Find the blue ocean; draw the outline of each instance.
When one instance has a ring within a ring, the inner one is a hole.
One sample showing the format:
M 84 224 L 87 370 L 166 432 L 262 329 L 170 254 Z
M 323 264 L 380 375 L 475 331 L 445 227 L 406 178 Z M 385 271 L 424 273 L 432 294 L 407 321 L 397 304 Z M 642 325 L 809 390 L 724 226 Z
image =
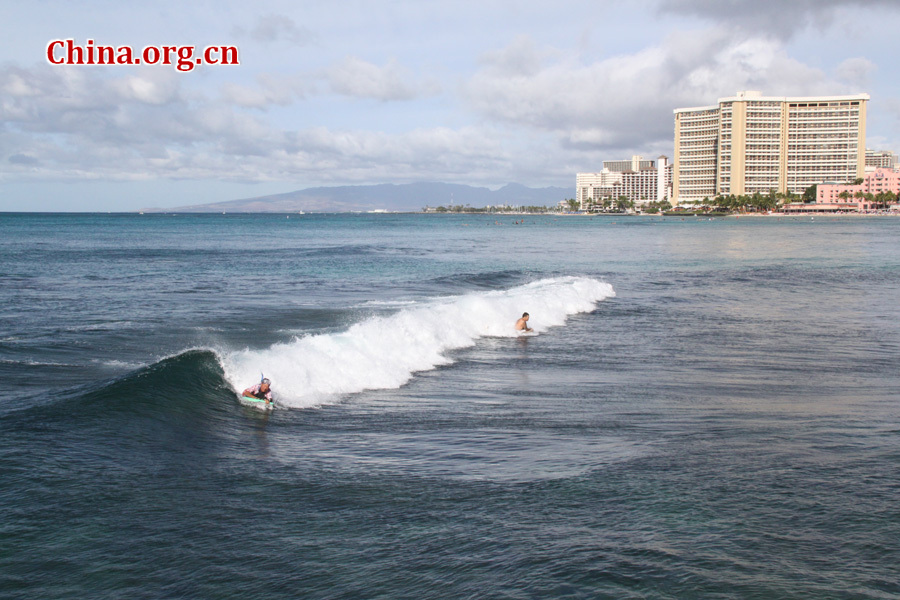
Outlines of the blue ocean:
M 0 230 L 0 598 L 534 599 L 779 598 L 900 599 L 900 218 L 746 218 L 378 214 L 235 215 L 229 214 L 1 214 Z M 271 379 L 276 409 L 266 412 L 239 402 L 238 394 L 264 377 Z M 534 332 L 517 336 L 513 323 L 527 310 Z

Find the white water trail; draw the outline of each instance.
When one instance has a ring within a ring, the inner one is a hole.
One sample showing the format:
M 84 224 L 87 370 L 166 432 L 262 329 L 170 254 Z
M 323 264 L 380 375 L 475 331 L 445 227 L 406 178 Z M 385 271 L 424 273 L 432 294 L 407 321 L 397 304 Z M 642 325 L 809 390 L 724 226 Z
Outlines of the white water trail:
M 593 310 L 598 302 L 616 295 L 610 284 L 586 277 L 561 277 L 542 280 L 502 291 L 475 292 L 414 303 L 389 316 L 369 318 L 352 326 L 345 332 L 302 337 L 261 350 L 245 350 L 227 353 L 220 357 L 226 378 L 235 390 L 239 391 L 259 380 L 260 371 L 270 378 L 277 405 L 295 408 L 305 408 L 335 401 L 341 396 L 366 390 L 398 388 L 411 379 L 413 374 L 453 362 L 447 355 L 448 351 L 473 346 L 481 337 L 515 337 L 514 323 L 526 310 L 531 316 L 530 324 L 537 334 L 565 324 L 568 316 Z

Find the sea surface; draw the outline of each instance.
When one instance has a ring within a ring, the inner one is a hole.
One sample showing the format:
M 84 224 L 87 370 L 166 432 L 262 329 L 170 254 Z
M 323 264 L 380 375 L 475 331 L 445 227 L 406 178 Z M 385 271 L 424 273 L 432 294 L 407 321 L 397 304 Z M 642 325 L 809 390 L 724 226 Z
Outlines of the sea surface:
M 900 218 L 720 218 L 439 215 L 190 215 L 0 214 L 0 598 L 534 599 L 587 598 L 900 598 Z M 267 412 L 240 404 L 237 393 L 264 377 L 271 378 L 277 409 Z M 512 323 L 527 310 L 533 335 L 516 336 Z

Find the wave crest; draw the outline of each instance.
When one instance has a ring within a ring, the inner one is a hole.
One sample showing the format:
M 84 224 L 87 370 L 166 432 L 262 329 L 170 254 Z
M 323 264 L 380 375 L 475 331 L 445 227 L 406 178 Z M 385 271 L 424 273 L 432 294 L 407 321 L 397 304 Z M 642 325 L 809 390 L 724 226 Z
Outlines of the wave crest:
M 339 396 L 369 389 L 389 389 L 402 387 L 415 373 L 451 363 L 447 355 L 449 351 L 472 346 L 481 337 L 515 337 L 514 322 L 526 310 L 532 315 L 531 325 L 537 334 L 565 323 L 569 315 L 592 311 L 598 302 L 615 295 L 612 285 L 594 279 L 581 277 L 561 277 L 541 280 L 507 290 L 470 293 L 415 303 L 389 316 L 373 317 L 352 326 L 345 332 L 302 337 L 261 350 L 245 350 L 227 353 L 220 357 L 227 382 L 237 391 L 258 380 L 260 372 L 271 378 L 278 404 L 299 408 L 314 406 L 335 400 Z

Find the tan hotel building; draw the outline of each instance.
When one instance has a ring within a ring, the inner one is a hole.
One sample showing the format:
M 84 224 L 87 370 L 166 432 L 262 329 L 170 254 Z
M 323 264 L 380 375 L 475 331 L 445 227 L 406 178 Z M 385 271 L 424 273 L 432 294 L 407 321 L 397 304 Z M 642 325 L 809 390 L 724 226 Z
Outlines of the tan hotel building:
M 865 140 L 867 95 L 802 97 L 763 97 L 760 92 L 744 91 L 733 97 L 719 99 L 717 106 L 675 109 L 675 149 L 673 183 L 673 197 L 676 203 L 712 198 L 719 194 L 750 195 L 757 192 L 765 194 L 771 191 L 801 193 L 811 185 L 829 181 L 850 181 L 864 176 L 866 163 Z

